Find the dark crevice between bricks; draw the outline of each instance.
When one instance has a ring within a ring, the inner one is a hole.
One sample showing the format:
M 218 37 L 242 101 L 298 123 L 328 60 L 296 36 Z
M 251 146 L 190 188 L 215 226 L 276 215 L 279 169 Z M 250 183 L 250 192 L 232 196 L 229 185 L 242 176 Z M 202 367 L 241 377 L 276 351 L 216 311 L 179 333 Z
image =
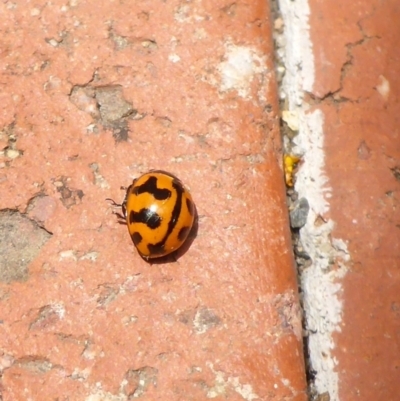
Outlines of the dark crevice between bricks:
M 287 175 L 281 179 L 285 179 L 286 183 L 287 204 L 290 217 L 290 226 L 294 257 L 298 275 L 298 291 L 302 310 L 303 346 L 303 352 L 309 400 L 312 401 L 329 401 L 320 397 L 325 395 L 316 393 L 314 384 L 315 376 L 315 372 L 311 365 L 309 350 L 309 340 L 306 317 L 304 313 L 303 298 L 302 289 L 300 283 L 300 278 L 303 271 L 311 265 L 311 258 L 304 249 L 301 243 L 300 236 L 300 230 L 306 220 L 308 212 L 308 203 L 307 199 L 299 199 L 298 194 L 294 188 L 296 168 L 292 170 L 289 181 Z M 278 86 L 281 87 L 284 78 L 285 70 L 284 60 L 280 58 L 280 48 L 281 44 L 280 37 L 283 33 L 284 28 L 282 18 L 280 14 L 278 0 L 271 0 L 271 8 L 272 18 L 275 20 L 273 38 L 274 36 L 275 55 L 276 75 Z M 282 138 L 282 142 L 285 144 L 284 151 L 286 155 L 292 155 L 293 143 L 293 139 L 297 136 L 298 132 L 292 130 L 286 122 L 281 118 L 280 127 Z M 284 99 L 280 99 L 280 109 L 281 113 L 288 109 Z M 336 92 L 325 96 L 333 101 L 346 101 L 346 99 L 335 99 Z M 317 98 L 310 93 L 308 101 L 320 102 L 322 100 Z M 337 92 L 341 91 L 340 87 Z M 278 23 L 280 19 L 281 23 Z

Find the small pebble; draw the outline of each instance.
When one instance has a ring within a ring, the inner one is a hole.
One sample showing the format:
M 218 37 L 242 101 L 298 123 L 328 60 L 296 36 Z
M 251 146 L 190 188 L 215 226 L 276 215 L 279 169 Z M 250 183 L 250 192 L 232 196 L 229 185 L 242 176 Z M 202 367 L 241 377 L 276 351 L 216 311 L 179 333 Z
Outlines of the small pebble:
M 298 200 L 293 204 L 293 207 L 290 213 L 290 223 L 292 228 L 300 228 L 304 226 L 307 220 L 307 218 L 309 211 L 309 204 L 306 198 L 302 198 Z

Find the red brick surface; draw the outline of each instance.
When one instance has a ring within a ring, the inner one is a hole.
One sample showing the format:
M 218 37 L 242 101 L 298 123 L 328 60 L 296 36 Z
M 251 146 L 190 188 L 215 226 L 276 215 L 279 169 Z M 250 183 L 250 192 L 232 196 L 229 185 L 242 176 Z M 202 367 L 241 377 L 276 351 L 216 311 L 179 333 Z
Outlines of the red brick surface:
M 399 320 L 400 256 L 400 215 L 399 211 L 400 191 L 400 148 L 398 103 L 400 96 L 400 80 L 397 70 L 400 63 L 398 48 L 400 33 L 396 22 L 400 17 L 400 5 L 397 1 L 380 2 L 376 1 L 362 3 L 312 2 L 311 32 L 315 48 L 316 62 L 316 96 L 329 95 L 318 107 L 323 110 L 325 118 L 325 135 L 326 169 L 332 189 L 331 210 L 330 216 L 336 223 L 332 235 L 347 242 L 350 256 L 349 269 L 343 280 L 343 320 L 340 332 L 334 336 L 335 344 L 334 356 L 338 362 L 336 369 L 339 375 L 339 400 L 398 400 L 400 392 L 399 374 L 400 364 Z
M 13 261 L 21 273 L 16 277 L 3 277 L 0 289 L 0 367 L 2 371 L 0 389 L 3 400 L 126 400 L 140 397 L 150 400 L 197 400 L 211 398 L 229 400 L 306 400 L 300 315 L 284 193 L 270 17 L 266 3 L 194 2 L 51 2 L 26 3 L 1 2 L 1 138 L 0 207 L 6 217 L 26 215 L 47 241 L 28 242 L 39 252 L 28 256 L 16 238 L 25 236 L 16 218 L 11 225 L 2 217 L 3 238 L 0 254 L 9 254 L 12 247 L 20 257 Z M 125 227 L 118 225 L 106 198 L 121 199 L 119 187 L 150 168 L 161 168 L 176 174 L 191 190 L 198 212 L 198 234 L 187 251 L 177 262 L 149 265 L 137 255 Z
M 306 400 L 300 309 L 285 200 L 276 77 L 274 73 L 271 19 L 267 2 L 175 1 L 160 2 L 1 2 L 0 7 L 0 396 L 4 401 L 51 400 L 117 401 L 138 398 L 153 400 Z M 283 107 L 291 129 L 297 133 L 291 146 L 302 158 L 295 181 L 298 197 L 305 197 L 310 207 L 306 225 L 299 231 L 300 245 L 309 258 L 300 268 L 312 394 L 318 401 L 399 400 L 399 383 L 399 207 L 400 159 L 398 103 L 400 88 L 398 51 L 400 6 L 396 0 L 367 2 L 280 0 L 283 19 L 276 21 L 278 51 L 284 58 Z M 107 198 L 122 200 L 121 186 L 129 185 L 133 178 L 153 168 L 164 169 L 178 176 L 190 189 L 198 210 L 198 226 L 177 261 L 149 264 L 139 257 L 124 226 L 118 224 Z

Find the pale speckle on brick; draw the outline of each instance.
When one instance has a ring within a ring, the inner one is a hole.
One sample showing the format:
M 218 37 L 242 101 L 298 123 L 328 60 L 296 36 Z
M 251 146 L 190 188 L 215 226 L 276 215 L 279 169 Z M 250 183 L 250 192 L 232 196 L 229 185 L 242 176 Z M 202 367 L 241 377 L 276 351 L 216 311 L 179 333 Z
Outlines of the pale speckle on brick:
M 259 55 L 256 50 L 251 47 L 237 45 L 231 44 L 227 44 L 225 48 L 225 60 L 217 67 L 221 76 L 220 91 L 223 92 L 234 90 L 243 98 L 249 100 L 251 91 L 251 85 L 254 79 L 256 79 L 259 74 L 265 73 L 266 69 L 265 56 Z

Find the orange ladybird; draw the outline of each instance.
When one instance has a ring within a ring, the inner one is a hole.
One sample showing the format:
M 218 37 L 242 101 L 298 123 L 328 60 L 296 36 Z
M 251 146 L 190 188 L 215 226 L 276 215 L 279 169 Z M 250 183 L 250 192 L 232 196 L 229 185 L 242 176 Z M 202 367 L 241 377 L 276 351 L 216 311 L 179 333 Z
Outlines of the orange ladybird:
M 193 226 L 195 217 L 195 207 L 191 195 L 178 178 L 167 172 L 160 170 L 153 170 L 133 180 L 127 190 L 125 198 L 121 205 L 122 209 L 122 217 L 126 222 L 132 240 L 141 256 L 147 260 L 166 256 L 181 247 L 186 240 Z

